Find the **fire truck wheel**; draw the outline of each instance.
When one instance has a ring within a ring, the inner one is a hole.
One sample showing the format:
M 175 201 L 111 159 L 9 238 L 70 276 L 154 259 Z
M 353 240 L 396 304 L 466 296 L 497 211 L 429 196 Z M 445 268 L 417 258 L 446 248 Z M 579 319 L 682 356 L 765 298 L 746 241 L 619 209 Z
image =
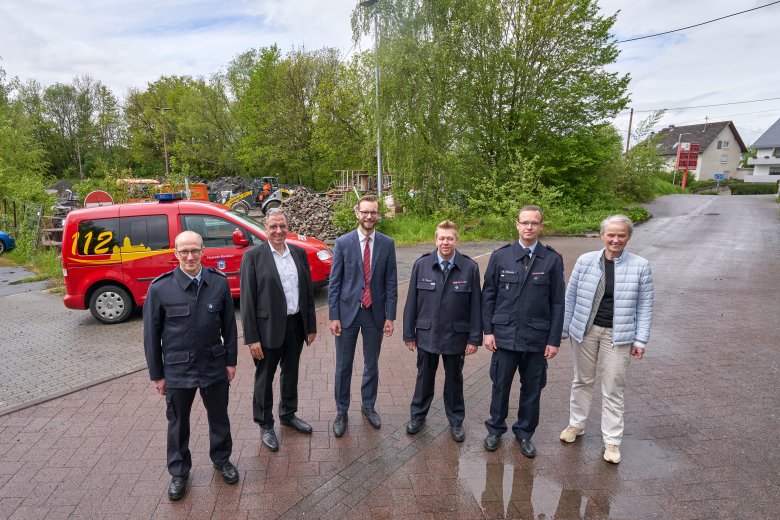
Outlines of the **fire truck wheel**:
M 134 303 L 132 298 L 125 289 L 112 285 L 106 285 L 97 289 L 92 295 L 90 299 L 89 308 L 92 314 L 98 321 L 108 324 L 115 324 L 123 322 L 128 319 L 132 312 L 134 307 Z

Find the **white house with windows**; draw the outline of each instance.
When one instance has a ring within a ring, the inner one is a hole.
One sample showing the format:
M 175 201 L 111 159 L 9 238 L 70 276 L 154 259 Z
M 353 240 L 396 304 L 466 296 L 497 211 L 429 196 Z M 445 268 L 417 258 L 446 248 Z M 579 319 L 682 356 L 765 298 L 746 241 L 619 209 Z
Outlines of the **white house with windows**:
M 780 118 L 765 132 L 764 132 L 752 146 L 756 151 L 756 158 L 748 158 L 748 164 L 753 166 L 752 175 L 745 175 L 745 182 L 766 183 L 775 183 L 780 180 Z
M 700 147 L 697 166 L 695 170 L 689 171 L 689 175 L 696 180 L 714 179 L 715 174 L 720 173 L 726 178 L 736 178 L 741 175 L 738 171 L 741 154 L 746 153 L 747 149 L 732 121 L 724 121 L 697 125 L 677 126 L 671 125 L 655 134 L 659 140 L 657 146 L 660 154 L 665 157 L 667 170 L 674 171 L 676 164 L 678 143 L 698 143 Z

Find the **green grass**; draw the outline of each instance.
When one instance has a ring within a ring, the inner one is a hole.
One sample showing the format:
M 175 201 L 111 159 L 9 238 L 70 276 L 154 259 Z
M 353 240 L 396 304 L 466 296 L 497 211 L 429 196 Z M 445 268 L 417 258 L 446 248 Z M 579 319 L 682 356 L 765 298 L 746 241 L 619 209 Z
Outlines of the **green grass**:
M 654 178 L 652 189 L 653 193 L 656 197 L 664 195 L 677 194 L 683 194 L 688 193 L 686 190 L 661 178 Z
M 643 207 L 622 207 L 617 204 L 611 207 L 571 210 L 561 207 L 548 212 L 542 235 L 581 235 L 592 232 L 598 232 L 601 221 L 607 216 L 618 213 L 627 214 L 635 223 L 647 220 L 651 216 Z M 382 220 L 378 227 L 380 231 L 394 238 L 397 245 L 409 245 L 434 242 L 435 226 L 443 218 L 431 216 L 420 216 L 409 214 L 401 214 L 395 217 Z M 476 241 L 491 240 L 506 241 L 513 240 L 518 236 L 512 216 L 488 214 L 468 219 L 455 217 L 451 218 L 459 227 L 461 241 Z
M 28 255 L 18 248 L 17 250 L 12 251 L 0 258 L 0 265 L 18 265 L 34 272 L 36 276 L 26 278 L 15 283 L 22 283 L 46 280 L 52 280 L 51 288 L 63 287 L 64 283 L 61 262 L 58 251 L 38 251 Z

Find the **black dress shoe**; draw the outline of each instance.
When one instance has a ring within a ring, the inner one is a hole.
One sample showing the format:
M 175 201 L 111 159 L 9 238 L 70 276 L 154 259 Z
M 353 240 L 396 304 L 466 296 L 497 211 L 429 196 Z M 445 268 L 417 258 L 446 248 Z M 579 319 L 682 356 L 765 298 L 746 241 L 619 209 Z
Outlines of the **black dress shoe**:
M 491 451 L 496 451 L 499 446 L 500 442 L 500 436 L 492 434 L 488 434 L 484 440 L 484 446 L 486 450 Z
M 303 420 L 294 415 L 290 419 L 279 418 L 282 425 L 290 427 L 301 433 L 311 434 L 313 430 L 312 426 Z
M 271 451 L 276 452 L 279 448 L 279 444 L 275 432 L 273 428 L 269 429 L 262 429 L 261 439 L 263 444 Z
M 343 436 L 347 428 L 348 415 L 345 411 L 343 414 L 338 414 L 333 424 L 333 430 L 335 437 L 339 438 Z
M 424 420 L 416 420 L 412 419 L 407 423 L 406 428 L 406 432 L 411 435 L 417 434 L 422 428 Z
M 536 455 L 536 450 L 533 444 L 530 439 L 522 439 L 518 439 L 518 440 L 522 454 L 529 458 L 534 458 Z
M 222 478 L 226 484 L 235 484 L 239 479 L 239 474 L 235 466 L 229 461 L 221 466 L 214 464 L 214 468 L 221 471 Z
M 168 496 L 170 500 L 176 501 L 182 499 L 186 493 L 188 481 L 188 474 L 184 476 L 176 476 L 172 477 L 171 481 L 168 488 Z
M 381 419 L 377 411 L 373 408 L 362 407 L 361 410 L 363 414 L 367 417 L 371 425 L 376 429 L 381 428 Z
M 454 441 L 459 443 L 465 441 L 465 433 L 462 425 L 452 425 L 451 428 L 451 435 Z

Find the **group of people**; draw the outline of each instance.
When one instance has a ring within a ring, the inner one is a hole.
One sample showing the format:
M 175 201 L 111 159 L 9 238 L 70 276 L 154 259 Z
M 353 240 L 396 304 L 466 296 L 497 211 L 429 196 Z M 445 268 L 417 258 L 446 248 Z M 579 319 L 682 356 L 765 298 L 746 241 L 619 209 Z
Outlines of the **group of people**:
M 557 355 L 562 338 L 571 338 L 574 363 L 569 422 L 559 439 L 571 443 L 584 434 L 598 365 L 602 365 L 602 432 L 605 461 L 620 462 L 626 375 L 630 358 L 642 359 L 648 341 L 653 301 L 652 273 L 646 259 L 624 251 L 634 229 L 631 220 L 622 215 L 609 216 L 601 224 L 602 249 L 580 256 L 565 287 L 562 255 L 537 239 L 544 225 L 542 209 L 534 205 L 521 208 L 516 223 L 519 239 L 492 252 L 481 287 L 478 263 L 458 250 L 458 226 L 449 220 L 436 225 L 435 250 L 423 255 L 414 263 L 403 313 L 403 344 L 416 354 L 417 376 L 406 432 L 413 436 L 422 430 L 434 396 L 435 379 L 440 359 L 444 368 L 444 406 L 453 441 L 463 443 L 465 410 L 463 370 L 465 357 L 476 353 L 481 344 L 492 353 L 490 368 L 492 392 L 484 449 L 495 452 L 507 427 L 511 387 L 517 372 L 521 383 L 517 419 L 511 427 L 521 452 L 531 459 L 537 454 L 531 439 L 539 423 L 541 389 L 545 388 L 548 361 Z M 185 496 L 191 463 L 189 448 L 189 417 L 196 390 L 200 392 L 208 417 L 211 460 L 227 484 L 238 482 L 238 471 L 229 459 L 233 447 L 228 416 L 228 390 L 237 368 L 237 334 L 233 304 L 225 274 L 201 264 L 204 243 L 198 234 L 187 230 L 176 237 L 175 254 L 181 265 L 151 282 L 144 309 L 144 343 L 150 378 L 158 392 L 166 397 L 168 425 L 167 460 L 171 480 L 167 493 L 173 501 Z M 282 209 L 274 208 L 265 216 L 266 243 L 254 247 L 242 257 L 240 309 L 244 338 L 255 364 L 253 419 L 261 427 L 261 443 L 272 452 L 279 449 L 273 414 L 273 379 L 280 370 L 279 423 L 308 435 L 314 428 L 297 415 L 299 363 L 304 344 L 312 345 L 317 333 L 312 282 L 305 250 L 286 242 L 287 218 Z M 376 197 L 363 196 L 355 207 L 358 228 L 336 239 L 328 293 L 329 329 L 335 337 L 335 417 L 331 427 L 336 438 L 344 436 L 348 428 L 352 375 L 358 336 L 362 336 L 364 364 L 361 387 L 361 412 L 372 427 L 379 429 L 383 423 L 377 408 L 380 351 L 383 338 L 394 334 L 398 298 L 396 257 L 393 239 L 375 230 L 380 213 Z

